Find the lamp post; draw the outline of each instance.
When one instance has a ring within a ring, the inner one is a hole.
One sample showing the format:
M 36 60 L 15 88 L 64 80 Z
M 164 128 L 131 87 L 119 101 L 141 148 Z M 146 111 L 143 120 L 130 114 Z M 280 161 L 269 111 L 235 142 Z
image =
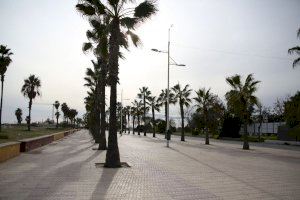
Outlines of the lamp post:
M 169 27 L 168 32 L 168 49 L 167 51 L 163 51 L 156 49 L 150 49 L 153 51 L 160 53 L 167 53 L 168 57 L 168 61 L 167 76 L 167 109 L 167 113 L 166 120 L 167 118 L 166 127 L 166 135 L 167 133 L 168 134 L 170 130 L 169 115 L 169 87 L 170 69 L 170 65 L 181 66 L 186 66 L 183 64 L 177 64 L 170 56 L 170 31 L 173 26 L 173 24 Z M 167 147 L 169 147 L 169 143 L 170 137 L 167 136 Z M 171 65 L 170 60 L 174 61 L 173 62 Z

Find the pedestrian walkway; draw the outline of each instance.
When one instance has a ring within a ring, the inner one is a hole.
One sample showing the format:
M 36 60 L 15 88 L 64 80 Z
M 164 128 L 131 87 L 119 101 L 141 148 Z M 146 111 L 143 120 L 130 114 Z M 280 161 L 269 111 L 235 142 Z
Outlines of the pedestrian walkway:
M 53 143 L 30 152 L 24 153 L 17 157 L 0 164 L 0 199 L 27 199 L 31 200 L 54 199 L 149 199 L 157 200 L 168 199 L 300 199 L 300 160 L 299 147 L 278 148 L 265 146 L 255 146 L 249 151 L 241 150 L 241 143 L 213 141 L 211 145 L 205 145 L 202 139 L 187 138 L 187 142 L 180 142 L 178 137 L 173 137 L 169 148 L 166 147 L 164 137 L 153 138 L 149 133 L 148 137 L 124 134 L 119 139 L 121 161 L 130 164 L 130 168 L 109 169 L 95 166 L 95 163 L 104 162 L 106 152 L 93 150 L 94 145 L 87 131 L 82 130 L 75 134 Z

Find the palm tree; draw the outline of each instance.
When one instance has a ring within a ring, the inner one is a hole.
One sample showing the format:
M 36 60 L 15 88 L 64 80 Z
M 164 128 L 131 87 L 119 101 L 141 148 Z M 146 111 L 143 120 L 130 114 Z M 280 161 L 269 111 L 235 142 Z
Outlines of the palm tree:
M 108 147 L 105 164 L 106 167 L 121 167 L 117 136 L 117 125 L 116 111 L 117 97 L 118 69 L 119 63 L 120 47 L 128 48 L 128 43 L 127 36 L 130 36 L 135 46 L 136 46 L 141 42 L 138 36 L 132 32 L 136 27 L 154 14 L 157 10 L 155 5 L 150 1 L 145 1 L 141 3 L 135 8 L 131 8 L 133 2 L 125 0 L 114 1 L 112 0 L 108 0 L 106 5 L 99 0 L 83 0 L 78 4 L 76 6 L 77 10 L 87 17 L 102 17 L 107 20 L 107 27 L 109 31 L 109 48 L 108 71 L 108 79 L 110 87 L 110 114 Z
M 181 141 L 185 141 L 184 128 L 184 106 L 188 108 L 191 102 L 191 100 L 189 97 L 191 93 L 191 91 L 193 90 L 189 89 L 189 85 L 187 85 L 182 89 L 180 84 L 179 83 L 173 87 L 172 90 L 174 91 L 175 95 L 175 99 L 177 99 L 179 103 L 180 108 L 181 120 Z
M 30 131 L 31 121 L 31 111 L 33 98 L 34 100 L 36 96 L 40 96 L 41 95 L 40 91 L 41 83 L 40 79 L 34 75 L 30 75 L 29 78 L 24 80 L 24 84 L 22 87 L 21 91 L 25 97 L 29 98 L 29 107 L 28 124 L 28 131 Z
M 55 114 L 56 118 L 56 125 L 57 123 L 56 128 L 58 128 L 58 121 L 60 114 L 58 110 L 57 111 Z
M 249 74 L 246 79 L 244 83 L 242 83 L 241 77 L 239 74 L 226 78 L 226 82 L 233 88 L 230 91 L 225 94 L 226 100 L 227 98 L 228 109 L 230 110 L 242 119 L 244 124 L 244 140 L 243 149 L 248 150 L 249 148 L 248 135 L 247 126 L 253 111 L 253 106 L 255 105 L 259 105 L 259 102 L 257 98 L 254 94 L 257 90 L 258 89 L 257 84 L 261 82 L 259 81 L 255 81 L 253 75 L 254 74 Z
M 101 59 L 99 57 L 96 62 L 92 60 L 93 65 L 93 69 L 89 68 L 87 68 L 85 80 L 87 82 L 83 85 L 86 86 L 91 90 L 89 94 L 91 102 L 90 102 L 92 107 L 91 110 L 90 115 L 91 113 L 90 119 L 91 123 L 90 125 L 92 126 L 90 130 L 93 131 L 92 135 L 95 136 L 95 142 L 99 144 L 98 146 L 98 150 L 104 150 L 106 149 L 106 145 L 105 126 L 106 126 L 105 117 L 106 113 L 105 112 L 105 83 L 106 81 L 101 79 L 106 79 L 104 75 L 100 74 L 103 73 L 101 67 L 103 68 L 103 64 Z M 104 88 L 104 92 L 103 94 L 103 90 Z
M 291 54 L 295 54 L 299 56 L 300 56 L 300 46 L 295 46 L 297 47 L 293 47 L 288 50 L 288 53 Z M 295 66 L 299 64 L 300 64 L 300 57 L 296 58 L 293 62 L 293 68 L 297 67 Z M 297 37 L 299 37 L 300 39 L 300 28 L 299 28 L 297 33 Z
M 128 130 L 128 134 L 130 134 L 130 121 L 131 109 L 130 111 L 131 107 L 132 106 L 126 106 L 124 109 L 125 117 L 127 114 L 127 122 Z M 125 128 L 125 132 L 126 134 L 126 130 Z
M 60 105 L 59 101 L 56 100 L 54 104 L 53 104 L 56 109 L 56 113 L 55 113 L 57 121 L 56 119 L 57 122 L 56 123 L 56 128 L 58 128 L 58 119 L 60 115 L 58 109 Z
M 215 100 L 215 95 L 213 95 L 210 91 L 210 89 L 206 90 L 207 89 L 203 88 L 196 91 L 197 98 L 196 96 L 194 99 L 196 102 L 197 111 L 202 113 L 204 118 L 205 134 L 206 135 L 205 144 L 209 145 L 209 133 L 207 129 L 208 129 L 208 117 L 209 111 L 214 105 Z
M 21 109 L 19 108 L 17 108 L 15 112 L 16 117 L 19 125 L 21 124 L 22 118 L 22 114 L 23 114 Z
M 165 121 L 167 124 L 167 89 L 163 90 L 161 90 L 161 92 L 158 98 L 158 101 L 161 106 L 164 105 L 165 111 Z M 175 104 L 176 102 L 175 95 L 176 94 L 172 93 L 172 91 L 169 91 L 169 104 Z M 165 137 L 166 139 L 166 135 L 165 133 Z
M 62 103 L 61 106 L 61 111 L 63 112 L 65 121 L 68 123 L 68 116 L 69 108 L 67 104 L 66 103 Z
M 135 125 L 136 111 L 136 107 L 132 106 L 130 109 L 130 114 L 132 117 L 133 128 L 132 126 L 133 129 L 133 135 L 135 135 L 135 128 L 134 124 Z
M 152 112 L 152 119 L 153 133 L 153 137 L 156 137 L 155 133 L 156 129 L 155 115 L 155 111 L 159 111 L 158 112 L 160 111 L 160 107 L 161 105 L 155 96 L 151 96 L 149 97 L 148 98 L 148 104 L 151 108 Z
M 72 124 L 73 122 L 73 127 L 75 127 L 75 117 L 76 117 L 78 113 L 77 110 L 73 109 L 70 109 L 69 112 L 69 117 Z
M 0 111 L 0 133 L 2 129 L 2 114 L 3 96 L 3 91 L 4 79 L 5 73 L 7 70 L 7 68 L 12 61 L 10 57 L 10 56 L 14 54 L 5 46 L 4 45 L 0 45 L 0 66 L 1 84 L 1 94 Z
M 132 102 L 132 103 L 135 108 L 135 113 L 137 117 L 138 127 L 137 125 L 138 129 L 138 135 L 140 135 L 140 117 L 143 113 L 143 108 L 142 110 L 143 104 L 141 100 L 140 101 L 134 100 L 134 102 Z
M 146 107 L 147 101 L 151 94 L 151 91 L 148 90 L 148 87 L 141 87 L 143 88 L 139 88 L 140 93 L 138 94 L 138 98 L 142 99 L 143 101 L 143 106 L 144 112 L 143 110 L 144 115 L 143 113 L 144 130 L 143 129 L 144 133 L 144 136 L 146 136 Z
M 97 81 L 95 86 L 96 86 L 95 106 L 99 108 L 95 110 L 100 113 L 100 117 L 99 124 L 100 128 L 99 132 L 100 136 L 99 141 L 99 145 L 98 150 L 106 150 L 106 138 L 105 134 L 106 128 L 106 117 L 105 104 L 106 106 L 105 99 L 105 88 L 107 84 L 107 75 L 108 53 L 108 29 L 106 28 L 107 24 L 107 20 L 99 18 L 93 18 L 89 20 L 89 21 L 93 29 L 86 32 L 86 35 L 89 41 L 83 44 L 83 52 L 93 51 L 93 52 L 97 59 L 97 64 L 99 68 L 99 73 L 96 73 L 97 77 L 95 77 Z

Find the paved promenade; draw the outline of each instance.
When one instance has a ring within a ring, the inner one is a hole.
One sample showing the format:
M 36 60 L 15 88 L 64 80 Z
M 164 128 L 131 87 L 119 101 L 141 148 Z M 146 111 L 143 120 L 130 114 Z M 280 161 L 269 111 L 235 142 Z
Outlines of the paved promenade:
M 95 163 L 104 162 L 106 152 L 92 150 L 94 146 L 87 131 L 83 130 L 66 138 L 30 152 L 21 154 L 20 156 L 0 164 L 0 199 L 25 199 L 32 200 L 55 199 L 141 199 L 230 199 L 300 199 L 300 147 L 269 145 L 261 145 L 251 146 L 253 150 L 245 151 L 241 149 L 242 145 L 238 142 L 222 141 L 212 141 L 210 145 L 205 145 L 202 139 L 187 138 L 187 142 L 179 142 L 179 137 L 173 137 L 169 148 L 165 148 L 165 141 L 161 137 L 153 139 L 149 133 L 147 137 L 142 136 L 124 135 L 119 138 L 121 160 L 130 164 L 131 168 L 108 169 L 95 166 Z

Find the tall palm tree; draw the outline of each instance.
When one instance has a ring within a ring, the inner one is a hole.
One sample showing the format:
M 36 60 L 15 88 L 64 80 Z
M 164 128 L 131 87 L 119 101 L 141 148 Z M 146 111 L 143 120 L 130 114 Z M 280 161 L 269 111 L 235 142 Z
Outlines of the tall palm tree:
M 132 102 L 132 103 L 135 108 L 135 110 L 134 108 L 137 119 L 138 127 L 137 125 L 138 129 L 138 135 L 140 135 L 140 118 L 143 113 L 143 104 L 141 100 L 140 101 L 134 100 L 134 102 Z
M 61 111 L 63 112 L 65 121 L 68 123 L 68 114 L 69 108 L 67 104 L 66 103 L 62 103 L 61 106 Z
M 138 94 L 138 98 L 142 99 L 143 101 L 143 110 L 144 108 L 143 113 L 145 114 L 143 114 L 144 130 L 143 129 L 144 133 L 144 136 L 146 136 L 146 112 L 147 114 L 146 109 L 146 107 L 147 101 L 151 94 L 151 91 L 148 90 L 148 87 L 141 87 L 143 88 L 139 88 L 140 93 Z
M 15 112 L 16 117 L 19 125 L 21 124 L 22 118 L 22 113 L 23 115 L 22 110 L 21 108 L 17 108 Z
M 164 105 L 165 111 L 165 121 L 167 124 L 167 89 L 163 90 L 161 90 L 161 92 L 158 98 L 158 101 L 161 106 Z M 169 104 L 175 104 L 176 102 L 175 95 L 170 89 L 169 91 Z M 165 133 L 165 137 L 166 139 L 166 135 Z
M 137 107 L 131 106 L 130 110 L 130 114 L 132 117 L 133 128 L 132 126 L 133 130 L 133 135 L 135 135 L 135 128 L 134 124 L 135 126 L 136 112 L 136 108 Z
M 31 125 L 31 114 L 32 102 L 36 97 L 41 95 L 40 91 L 41 83 L 40 79 L 34 75 L 31 75 L 28 77 L 29 78 L 24 80 L 24 84 L 22 87 L 21 91 L 24 96 L 25 97 L 29 98 L 29 107 L 28 124 L 28 131 L 30 131 Z
M 300 46 L 297 46 L 290 48 L 288 51 L 289 54 L 295 54 L 299 56 L 300 56 Z M 300 57 L 296 58 L 293 62 L 293 68 L 295 68 L 297 64 L 298 66 L 300 63 Z M 297 37 L 299 37 L 300 39 L 300 28 L 299 28 L 297 33 Z
M 1 94 L 0 111 L 0 133 L 2 129 L 2 114 L 3 96 L 3 91 L 4 79 L 5 73 L 7 70 L 7 68 L 12 61 L 10 57 L 13 53 L 7 47 L 3 45 L 0 45 L 0 66 L 1 84 Z
M 106 126 L 105 117 L 106 113 L 105 112 L 105 94 L 106 72 L 103 72 L 104 68 L 106 68 L 104 62 L 103 64 L 103 60 L 98 57 L 97 61 L 92 61 L 93 65 L 93 69 L 89 68 L 87 68 L 85 80 L 86 80 L 86 82 L 85 86 L 89 87 L 90 88 L 92 93 L 93 93 L 92 103 L 91 118 L 92 123 L 90 125 L 95 126 L 90 129 L 95 132 L 91 135 L 97 136 L 95 138 L 95 142 L 99 144 L 98 146 L 98 150 L 104 150 L 106 149 L 106 145 L 105 126 Z
M 56 118 L 56 128 L 58 128 L 58 120 L 60 116 L 60 114 L 58 110 L 57 110 L 55 114 Z
M 181 85 L 179 83 L 173 87 L 172 90 L 174 91 L 175 95 L 175 99 L 177 99 L 179 103 L 180 108 L 181 120 L 181 141 L 185 141 L 184 128 L 184 106 L 188 108 L 191 102 L 190 95 L 192 90 L 190 88 L 189 90 L 189 85 L 187 85 L 182 89 Z
M 60 115 L 58 110 L 60 105 L 59 101 L 56 100 L 54 104 L 53 104 L 56 109 L 56 113 L 55 113 L 57 121 L 56 119 L 56 128 L 58 128 L 58 119 Z
M 205 144 L 209 145 L 209 133 L 207 129 L 208 129 L 208 117 L 209 111 L 214 105 L 214 101 L 215 95 L 213 95 L 210 91 L 210 89 L 206 90 L 206 88 L 203 88 L 196 91 L 197 98 L 196 96 L 194 99 L 196 102 L 197 111 L 202 113 L 204 118 L 205 134 L 206 135 Z
M 125 117 L 127 114 L 127 125 L 128 127 L 127 126 L 128 130 L 128 134 L 130 134 L 130 120 L 131 110 L 131 106 L 126 106 L 124 109 L 125 113 Z M 126 130 L 125 128 L 125 132 L 126 134 Z
M 99 141 L 99 145 L 98 150 L 106 150 L 106 138 L 105 134 L 106 128 L 106 117 L 105 104 L 106 106 L 105 99 L 105 92 L 106 94 L 105 88 L 107 84 L 107 75 L 108 53 L 108 30 L 106 27 L 108 21 L 104 19 L 98 18 L 93 18 L 88 20 L 89 21 L 93 29 L 86 32 L 86 35 L 89 41 L 83 44 L 83 52 L 93 51 L 93 52 L 97 59 L 97 64 L 99 67 L 99 72 L 96 77 L 97 81 L 96 86 L 95 106 L 100 108 L 95 109 L 100 113 L 100 117 L 99 124 L 100 128 L 99 132 L 100 136 Z
M 156 137 L 156 126 L 155 115 L 155 111 L 159 111 L 158 112 L 160 111 L 160 107 L 161 105 L 155 96 L 150 96 L 148 99 L 148 104 L 151 108 L 152 112 L 152 119 L 153 133 L 153 137 Z
M 257 85 L 261 82 L 260 81 L 256 81 L 253 76 L 253 74 L 249 74 L 246 79 L 244 83 L 242 83 L 241 76 L 237 74 L 236 75 L 226 78 L 226 82 L 230 85 L 232 89 L 228 92 L 225 95 L 228 105 L 229 110 L 231 110 L 243 120 L 244 126 L 244 140 L 243 149 L 248 150 L 249 148 L 248 135 L 247 126 L 249 122 L 251 115 L 253 111 L 253 106 L 255 105 L 259 105 L 259 101 L 257 97 L 253 95 L 257 91 L 258 87 Z
M 106 167 L 121 167 L 117 136 L 117 122 L 116 113 L 117 97 L 118 69 L 119 63 L 120 47 L 128 48 L 128 43 L 127 36 L 130 36 L 134 45 L 137 46 L 140 42 L 139 37 L 132 32 L 136 27 L 154 14 L 157 10 L 153 2 L 147 0 L 132 8 L 132 1 L 122 0 L 114 1 L 116 0 L 108 0 L 106 5 L 99 0 L 82 0 L 80 3 L 76 5 L 77 10 L 86 16 L 93 17 L 102 17 L 107 20 L 107 27 L 109 30 L 109 48 L 108 71 L 108 79 L 110 87 L 110 114 L 108 147 L 105 164 Z

